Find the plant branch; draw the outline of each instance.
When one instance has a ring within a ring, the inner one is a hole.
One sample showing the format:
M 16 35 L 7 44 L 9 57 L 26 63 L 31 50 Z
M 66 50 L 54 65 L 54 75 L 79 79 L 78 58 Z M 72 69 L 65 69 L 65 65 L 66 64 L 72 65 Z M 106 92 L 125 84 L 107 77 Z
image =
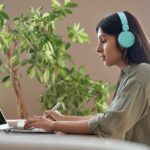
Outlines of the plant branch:
M 16 97 L 17 108 L 18 112 L 18 118 L 24 119 L 27 118 L 27 112 L 25 108 L 23 94 L 22 96 L 22 91 L 19 79 L 18 78 L 18 73 L 17 68 L 16 70 L 12 64 L 11 66 L 9 62 L 11 57 L 10 49 L 9 49 L 6 54 L 6 58 L 9 71 L 10 79 L 12 83 L 13 89 L 15 93 Z

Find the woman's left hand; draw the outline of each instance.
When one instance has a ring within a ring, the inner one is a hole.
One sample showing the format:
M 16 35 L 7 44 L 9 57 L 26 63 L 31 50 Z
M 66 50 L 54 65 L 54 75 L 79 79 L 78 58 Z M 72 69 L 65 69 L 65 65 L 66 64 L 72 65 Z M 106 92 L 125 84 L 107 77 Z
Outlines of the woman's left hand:
M 25 129 L 27 129 L 33 127 L 37 128 L 41 128 L 45 130 L 51 132 L 49 131 L 53 131 L 53 127 L 54 121 L 51 120 L 45 117 L 41 116 L 35 116 L 28 118 L 25 123 L 24 128 Z

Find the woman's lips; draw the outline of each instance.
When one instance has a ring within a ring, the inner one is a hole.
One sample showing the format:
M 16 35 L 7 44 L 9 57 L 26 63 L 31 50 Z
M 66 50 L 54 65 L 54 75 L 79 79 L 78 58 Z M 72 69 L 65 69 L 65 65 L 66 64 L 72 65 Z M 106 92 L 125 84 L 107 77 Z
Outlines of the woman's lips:
M 100 55 L 100 57 L 101 57 L 104 62 L 105 60 L 105 56 L 104 55 Z

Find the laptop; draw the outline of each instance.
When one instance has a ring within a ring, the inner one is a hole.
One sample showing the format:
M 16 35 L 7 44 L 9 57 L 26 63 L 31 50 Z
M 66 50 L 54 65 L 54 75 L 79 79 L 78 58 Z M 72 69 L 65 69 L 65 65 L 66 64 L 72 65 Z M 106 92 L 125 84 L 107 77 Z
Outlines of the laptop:
M 32 128 L 26 130 L 24 128 L 23 130 L 24 122 L 19 122 L 21 123 L 16 125 L 19 127 L 14 127 L 10 126 L 6 120 L 4 115 L 1 109 L 0 110 L 0 131 L 10 132 L 14 132 L 18 133 L 16 132 L 21 133 L 53 133 L 55 132 L 50 132 L 43 130 L 45 129 L 37 128 Z

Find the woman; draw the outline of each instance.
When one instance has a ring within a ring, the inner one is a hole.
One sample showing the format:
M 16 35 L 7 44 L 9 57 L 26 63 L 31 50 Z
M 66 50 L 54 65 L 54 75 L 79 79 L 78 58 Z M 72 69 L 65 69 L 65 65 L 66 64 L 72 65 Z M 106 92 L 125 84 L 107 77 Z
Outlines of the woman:
M 98 40 L 97 52 L 99 53 L 103 61 L 105 66 L 116 66 L 120 68 L 121 72 L 118 82 L 116 91 L 112 102 L 110 106 L 105 113 L 92 116 L 86 116 L 82 117 L 78 116 L 66 116 L 54 111 L 50 111 L 46 112 L 44 116 L 35 116 L 28 119 L 25 124 L 25 129 L 32 127 L 37 127 L 42 128 L 48 131 L 59 131 L 67 133 L 84 134 L 96 134 L 101 137 L 119 139 L 133 141 L 150 145 L 150 64 L 150 45 L 148 40 L 142 28 L 140 23 L 137 18 L 130 13 L 126 11 L 124 12 L 118 12 L 106 17 L 98 24 L 96 28 Z

